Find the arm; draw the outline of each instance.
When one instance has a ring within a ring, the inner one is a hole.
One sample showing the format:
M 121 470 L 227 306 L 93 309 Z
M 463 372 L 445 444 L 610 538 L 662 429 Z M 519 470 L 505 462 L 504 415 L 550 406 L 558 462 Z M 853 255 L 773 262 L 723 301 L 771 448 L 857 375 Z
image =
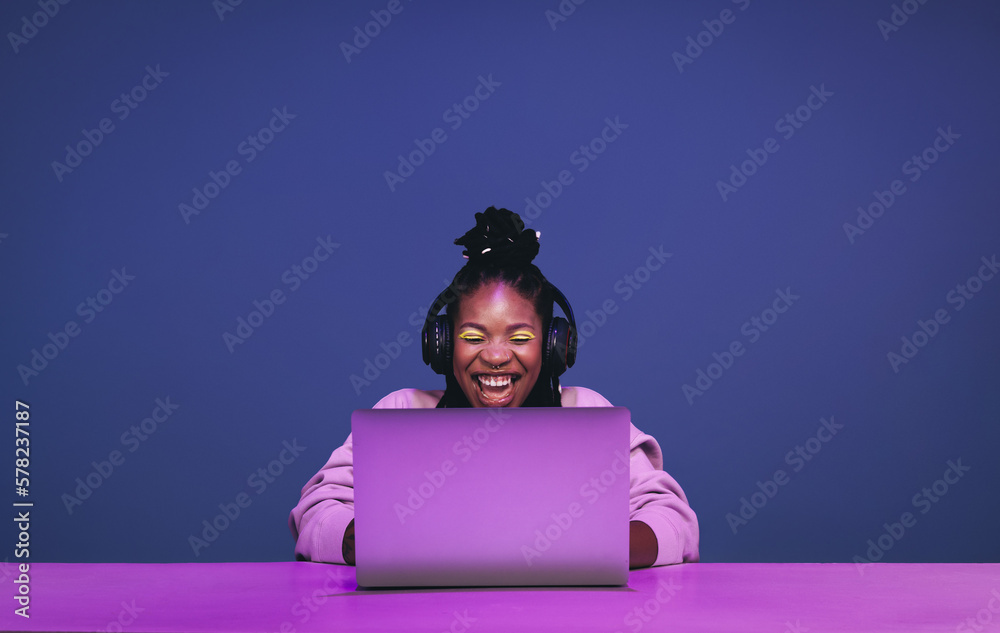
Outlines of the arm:
M 680 486 L 671 476 L 662 470 L 663 462 L 661 450 L 657 442 L 652 436 L 643 433 L 632 425 L 630 438 L 630 567 L 639 567 L 699 561 L 699 531 L 697 518 Z M 596 391 L 579 387 L 563 387 L 562 406 L 589 407 L 614 406 Z
M 311 478 L 303 488 L 299 504 L 290 512 L 289 525 L 296 542 L 295 555 L 297 560 L 354 564 L 354 499 L 353 476 L 353 437 L 349 435 L 344 444 L 333 452 L 329 460 L 318 473 Z M 433 408 L 442 395 L 440 391 L 420 391 L 412 389 L 404 389 L 390 393 L 375 404 L 373 408 Z
M 659 446 L 655 439 L 633 428 L 630 459 L 630 563 L 634 567 L 699 561 L 699 531 L 697 518 L 690 506 L 682 489 L 672 477 L 661 469 L 662 457 Z M 635 525 L 640 522 L 654 535 L 652 547 L 648 543 L 649 535 Z
M 352 439 L 349 435 L 343 446 L 336 449 L 322 469 L 308 481 L 303 488 L 300 500 L 289 516 L 289 526 L 296 540 L 295 553 L 297 560 L 352 564 L 354 560 L 345 561 L 348 527 L 353 528 L 354 505 Z M 351 529 L 351 556 L 353 560 L 353 530 Z

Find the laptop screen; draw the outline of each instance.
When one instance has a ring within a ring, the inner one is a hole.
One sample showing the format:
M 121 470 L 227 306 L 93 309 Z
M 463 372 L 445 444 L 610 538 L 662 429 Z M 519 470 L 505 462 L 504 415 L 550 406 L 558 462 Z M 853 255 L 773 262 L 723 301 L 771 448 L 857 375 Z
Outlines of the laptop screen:
M 359 586 L 621 585 L 628 580 L 629 443 L 630 413 L 623 407 L 600 408 L 396 409 L 358 410 L 352 416 L 355 492 L 355 552 Z

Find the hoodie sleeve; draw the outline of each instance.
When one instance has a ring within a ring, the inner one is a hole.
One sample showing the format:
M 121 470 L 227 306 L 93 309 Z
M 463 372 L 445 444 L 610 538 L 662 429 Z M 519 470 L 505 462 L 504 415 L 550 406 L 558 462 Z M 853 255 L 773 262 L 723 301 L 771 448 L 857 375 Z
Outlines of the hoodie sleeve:
M 669 474 L 662 470 L 662 455 L 656 439 L 641 432 L 633 426 L 630 447 L 630 520 L 641 521 L 650 527 L 656 535 L 658 550 L 654 566 L 699 561 L 699 528 L 697 518 L 680 486 Z
M 289 517 L 289 525 L 292 535 L 296 539 L 295 558 L 301 560 L 344 564 L 342 544 L 347 527 L 354 518 L 353 455 L 352 435 L 349 435 L 343 445 L 334 450 L 326 464 L 303 487 L 299 503 L 292 510 Z M 372 408 L 411 408 L 415 406 L 426 406 L 434 400 L 435 392 L 422 392 L 412 389 L 406 389 L 389 393 Z
M 300 501 L 290 513 L 289 524 L 293 536 L 296 540 L 295 553 L 296 560 L 301 560 L 344 564 L 342 545 L 346 528 L 354 517 L 354 500 L 352 439 L 350 434 L 344 444 L 335 450 L 321 470 L 308 481 L 302 490 Z
M 699 561 L 699 528 L 697 518 L 679 484 L 664 470 L 662 452 L 656 439 L 639 431 L 633 424 L 630 434 L 630 520 L 642 521 L 652 529 L 656 537 L 658 550 L 654 566 Z M 597 392 L 579 387 L 566 387 L 563 393 L 563 406 L 592 407 L 614 406 Z

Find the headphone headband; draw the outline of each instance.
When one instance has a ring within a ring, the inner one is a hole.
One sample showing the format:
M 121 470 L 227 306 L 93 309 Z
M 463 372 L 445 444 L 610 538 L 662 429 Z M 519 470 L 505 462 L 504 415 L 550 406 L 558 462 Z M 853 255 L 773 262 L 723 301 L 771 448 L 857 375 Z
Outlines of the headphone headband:
M 570 325 L 575 332 L 576 328 L 576 323 L 572 309 L 568 301 L 560 290 L 546 280 L 546 285 L 550 288 L 554 295 L 554 301 L 561 308 L 568 319 Z

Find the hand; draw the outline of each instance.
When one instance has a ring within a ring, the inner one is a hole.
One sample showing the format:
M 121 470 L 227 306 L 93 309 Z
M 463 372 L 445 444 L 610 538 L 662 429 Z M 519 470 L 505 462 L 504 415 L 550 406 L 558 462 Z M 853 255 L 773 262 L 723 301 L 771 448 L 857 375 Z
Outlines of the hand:
M 352 519 L 345 531 L 342 547 L 342 553 L 346 564 L 355 565 L 355 536 L 354 519 Z
M 655 534 L 648 525 L 640 521 L 629 521 L 629 563 L 631 569 L 651 566 L 655 563 L 658 553 L 658 546 Z M 350 529 L 353 538 L 353 523 Z

